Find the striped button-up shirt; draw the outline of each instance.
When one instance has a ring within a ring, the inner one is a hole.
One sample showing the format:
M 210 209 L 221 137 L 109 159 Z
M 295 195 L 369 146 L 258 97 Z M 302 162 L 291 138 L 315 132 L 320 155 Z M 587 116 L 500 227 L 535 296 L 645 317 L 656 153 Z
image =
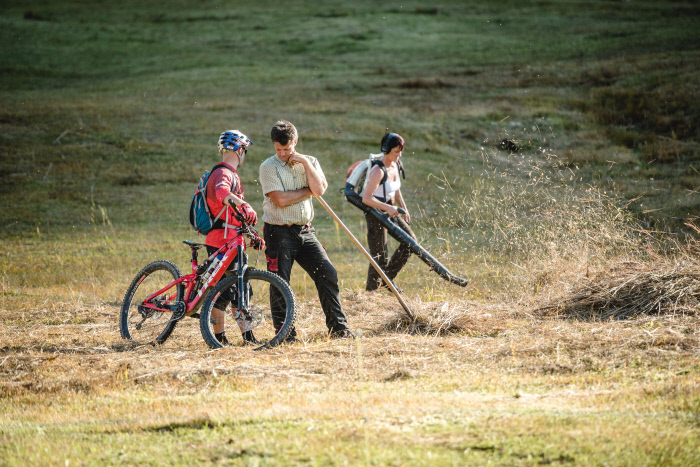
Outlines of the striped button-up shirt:
M 276 154 L 263 162 L 260 167 L 259 179 L 264 193 L 263 210 L 263 221 L 268 224 L 279 225 L 289 225 L 293 224 L 304 225 L 312 221 L 314 214 L 312 197 L 291 205 L 284 207 L 277 206 L 268 195 L 271 191 L 292 191 L 309 187 L 307 176 L 303 165 L 299 162 L 293 166 L 280 160 Z M 311 156 L 306 156 L 320 176 L 325 178 L 317 159 Z

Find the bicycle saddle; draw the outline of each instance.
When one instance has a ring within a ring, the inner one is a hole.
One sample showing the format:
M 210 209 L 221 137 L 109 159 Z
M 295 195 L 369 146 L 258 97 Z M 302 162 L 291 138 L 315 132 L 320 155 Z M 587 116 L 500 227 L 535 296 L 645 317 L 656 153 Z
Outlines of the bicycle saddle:
M 206 245 L 198 243 L 187 241 L 186 240 L 182 242 L 184 243 L 194 250 L 196 250 L 206 246 Z

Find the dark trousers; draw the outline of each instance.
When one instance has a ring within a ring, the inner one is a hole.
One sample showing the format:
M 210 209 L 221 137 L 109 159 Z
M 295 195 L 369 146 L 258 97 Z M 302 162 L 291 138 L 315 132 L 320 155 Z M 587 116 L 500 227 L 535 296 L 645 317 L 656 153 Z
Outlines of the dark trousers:
M 233 301 L 233 309 L 237 308 L 238 304 L 238 300 L 237 285 L 234 285 L 220 294 L 215 303 L 214 307 L 225 311 L 227 307 Z M 219 249 L 210 245 L 206 245 L 207 254 L 210 256 Z M 226 271 L 237 271 L 237 260 L 233 260 Z
M 392 256 L 388 261 L 387 239 L 387 229 L 380 224 L 376 217 L 369 213 L 365 213 L 368 229 L 367 240 L 370 253 L 375 260 L 390 280 L 393 280 L 407 262 L 411 254 L 410 247 L 401 241 L 398 247 Z M 381 277 L 370 263 L 367 278 L 366 290 L 371 291 L 386 285 Z M 407 222 L 400 216 L 391 218 L 398 226 L 415 239 L 416 237 Z
M 289 283 L 292 267 L 295 261 L 309 274 L 315 284 L 329 331 L 341 331 L 347 328 L 347 321 L 340 304 L 338 278 L 336 270 L 332 264 L 325 250 L 316 237 L 314 228 L 309 225 L 305 226 L 296 225 L 282 226 L 264 223 L 264 239 L 266 244 L 267 270 L 275 273 Z M 281 298 L 276 291 L 271 290 L 270 298 L 273 323 L 277 330 L 282 326 L 285 314 Z M 289 336 L 297 336 L 294 328 Z

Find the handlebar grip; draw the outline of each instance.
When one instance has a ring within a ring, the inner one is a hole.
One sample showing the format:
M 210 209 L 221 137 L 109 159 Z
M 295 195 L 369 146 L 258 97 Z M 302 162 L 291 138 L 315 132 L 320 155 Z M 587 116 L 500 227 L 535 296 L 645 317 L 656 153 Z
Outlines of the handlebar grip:
M 245 221 L 245 217 L 233 201 L 230 201 L 229 204 L 233 210 L 234 211 L 234 215 L 239 222 L 240 222 L 244 225 L 246 224 Z
M 397 207 L 397 211 L 401 214 L 405 214 L 407 213 L 403 208 L 399 207 Z

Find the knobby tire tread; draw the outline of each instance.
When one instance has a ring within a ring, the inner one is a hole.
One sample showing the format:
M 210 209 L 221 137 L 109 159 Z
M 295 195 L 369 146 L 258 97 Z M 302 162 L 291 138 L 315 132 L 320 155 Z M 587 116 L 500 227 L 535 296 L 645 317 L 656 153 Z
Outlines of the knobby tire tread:
M 177 265 L 170 261 L 166 260 L 159 260 L 146 265 L 135 277 L 132 281 L 125 294 L 120 314 L 120 332 L 122 338 L 131 340 L 134 338 L 130 334 L 128 324 L 129 310 L 133 296 L 136 292 L 139 279 L 145 275 L 149 275 L 159 270 L 166 270 L 173 275 L 173 281 L 181 277 L 182 274 Z M 162 344 L 168 339 L 174 330 L 177 324 L 177 320 L 172 320 L 167 324 L 165 328 L 151 344 Z M 178 296 L 178 300 L 182 300 L 184 293 L 184 284 L 177 284 Z
M 297 310 L 295 297 L 291 288 L 283 279 L 273 272 L 250 268 L 245 271 L 244 281 L 267 278 L 266 282 L 276 286 L 282 294 L 287 304 L 292 303 L 291 310 L 288 310 L 283 324 L 280 330 L 275 337 L 268 342 L 254 349 L 259 350 L 273 347 L 283 342 L 287 337 L 291 331 L 295 323 Z M 222 291 L 237 283 L 238 276 L 235 274 L 223 278 L 209 294 L 200 311 L 200 327 L 202 335 L 206 343 L 210 348 L 215 349 L 224 347 L 215 337 L 208 324 L 210 319 L 215 297 Z

